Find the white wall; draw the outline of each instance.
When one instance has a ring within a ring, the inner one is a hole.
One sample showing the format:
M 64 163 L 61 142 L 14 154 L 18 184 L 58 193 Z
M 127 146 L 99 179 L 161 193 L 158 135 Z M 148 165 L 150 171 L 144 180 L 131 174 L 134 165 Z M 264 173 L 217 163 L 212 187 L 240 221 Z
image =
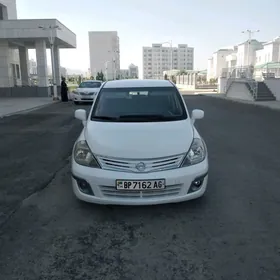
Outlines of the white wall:
M 226 94 L 226 96 L 231 98 L 244 100 L 253 101 L 254 101 L 252 94 L 249 91 L 245 83 L 243 82 L 233 82 L 230 87 Z
M 279 53 L 280 46 L 279 42 L 272 42 L 268 44 L 265 44 L 263 49 L 261 50 L 256 51 L 256 65 L 264 64 L 270 62 L 278 62 L 280 58 Z
M 267 79 L 269 80 L 264 80 L 264 82 L 268 87 L 271 91 L 274 96 L 275 96 L 277 101 L 280 101 L 280 79 Z
M 248 42 L 238 45 L 237 56 L 237 62 L 236 66 L 239 67 L 247 66 L 253 64 L 251 65 L 255 65 L 256 61 L 256 52 L 261 49 L 263 48 L 262 44 L 256 40 L 252 40 L 250 44 L 250 46 Z
M 227 65 L 226 56 L 232 53 L 234 51 L 232 50 L 220 50 L 213 54 L 213 74 L 215 78 L 218 78 L 221 74 L 223 68 L 227 68 Z
M 7 7 L 7 19 L 17 19 L 17 15 L 16 0 L 0 0 L 0 4 L 1 4 Z

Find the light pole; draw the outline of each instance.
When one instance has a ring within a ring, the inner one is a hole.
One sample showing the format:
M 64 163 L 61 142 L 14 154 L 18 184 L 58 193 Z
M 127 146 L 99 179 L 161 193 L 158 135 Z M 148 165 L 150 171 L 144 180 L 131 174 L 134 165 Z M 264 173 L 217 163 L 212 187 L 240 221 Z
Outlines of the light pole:
M 44 30 L 48 30 L 50 31 L 49 36 L 49 40 L 51 52 L 52 70 L 53 87 L 54 97 L 53 95 L 53 100 L 58 100 L 57 87 L 56 75 L 55 71 L 54 58 L 54 42 L 55 40 L 53 32 L 55 30 L 61 30 L 61 28 L 57 25 L 52 25 L 45 27 L 43 26 L 39 26 L 40 29 Z
M 247 58 L 247 65 L 249 68 L 250 56 L 251 45 L 252 35 L 255 33 L 260 32 L 260 30 L 249 30 L 247 29 L 246 31 L 242 31 L 243 34 L 248 33 L 248 43 Z
M 110 61 L 106 61 L 105 64 L 105 75 L 107 81 L 108 79 L 108 63 L 112 62 Z
M 169 40 L 171 41 L 167 41 L 160 44 L 162 45 L 165 44 L 169 44 L 170 50 L 171 51 L 170 56 L 170 70 L 171 70 L 173 69 L 173 53 L 172 44 L 172 40 Z M 160 50 L 160 59 L 161 69 L 162 67 L 162 50 Z M 171 71 L 170 72 L 170 76 L 171 75 Z M 162 68 L 161 70 L 163 70 Z
M 113 77 L 114 81 L 116 78 L 116 59 L 115 55 L 114 55 L 112 59 L 112 63 Z M 115 54 L 119 54 L 121 52 L 117 50 L 113 50 L 115 51 L 108 51 L 109 53 L 113 52 Z

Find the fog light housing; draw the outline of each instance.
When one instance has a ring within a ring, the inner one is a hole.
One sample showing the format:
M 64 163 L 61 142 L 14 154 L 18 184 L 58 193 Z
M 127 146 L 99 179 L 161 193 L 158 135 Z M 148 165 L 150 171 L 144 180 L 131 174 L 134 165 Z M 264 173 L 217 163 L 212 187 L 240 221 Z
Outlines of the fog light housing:
M 208 175 L 206 174 L 203 175 L 198 177 L 194 179 L 189 189 L 188 193 L 192 193 L 197 191 L 200 190 L 201 186 L 202 187 L 204 180 L 204 178 Z
M 73 177 L 76 181 L 79 189 L 82 193 L 89 195 L 93 195 L 94 197 L 94 194 L 90 185 L 86 180 L 79 178 L 73 175 Z

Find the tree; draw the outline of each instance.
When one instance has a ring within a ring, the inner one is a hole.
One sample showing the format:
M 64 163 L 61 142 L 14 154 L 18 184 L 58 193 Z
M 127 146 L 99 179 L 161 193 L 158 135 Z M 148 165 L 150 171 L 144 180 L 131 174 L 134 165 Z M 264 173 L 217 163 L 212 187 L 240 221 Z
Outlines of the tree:
M 80 85 L 82 81 L 82 79 L 81 75 L 79 75 L 78 80 L 78 85 Z
M 100 80 L 103 81 L 104 81 L 104 75 L 102 71 L 100 73 Z
M 90 80 L 94 80 L 94 76 L 90 76 Z
M 101 71 L 102 72 L 97 72 L 96 79 L 97 80 L 104 81 L 105 80 L 103 72 Z

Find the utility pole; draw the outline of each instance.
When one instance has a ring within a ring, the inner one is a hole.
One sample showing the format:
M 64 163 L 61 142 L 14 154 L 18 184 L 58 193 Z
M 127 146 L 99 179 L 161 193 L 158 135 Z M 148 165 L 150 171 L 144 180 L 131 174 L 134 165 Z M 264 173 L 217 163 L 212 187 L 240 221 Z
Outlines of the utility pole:
M 248 35 L 248 43 L 247 58 L 247 65 L 249 68 L 250 61 L 250 57 L 251 45 L 252 35 L 255 33 L 260 32 L 260 30 L 251 30 L 247 29 L 248 30 L 244 31 L 241 32 L 245 34 L 246 32 Z

